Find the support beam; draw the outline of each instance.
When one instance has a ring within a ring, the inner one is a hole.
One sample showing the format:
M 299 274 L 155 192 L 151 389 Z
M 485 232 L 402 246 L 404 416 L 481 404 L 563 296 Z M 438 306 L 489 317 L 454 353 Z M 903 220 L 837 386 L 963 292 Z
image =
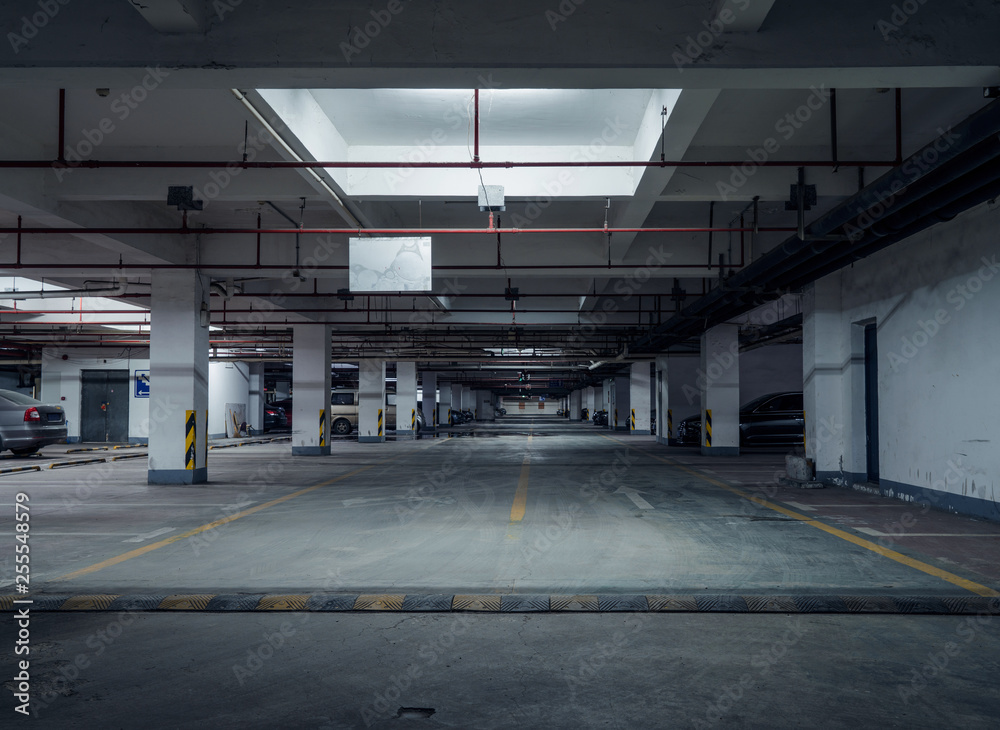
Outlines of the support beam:
M 651 425 L 650 419 L 651 401 L 650 362 L 646 361 L 632 363 L 629 375 L 629 401 L 628 424 L 630 435 L 650 435 Z
M 702 417 L 702 455 L 727 456 L 739 454 L 739 327 L 734 324 L 722 324 L 710 329 L 703 334 L 701 340 L 701 363 L 700 378 Z
M 384 360 L 374 360 L 366 359 L 359 362 L 358 422 L 359 443 L 381 443 L 385 441 L 386 364 Z
M 663 445 L 668 445 L 670 440 L 673 436 L 672 429 L 672 411 L 670 407 L 668 381 L 668 357 L 664 355 L 655 359 L 655 374 L 654 393 L 656 416 L 656 428 L 655 432 L 657 443 Z
M 397 362 L 396 367 L 396 434 L 397 440 L 413 439 L 416 435 L 417 381 L 416 364 L 412 362 Z
M 159 271 L 153 276 L 151 297 L 152 309 L 150 345 L 150 382 L 164 416 L 150 421 L 149 432 L 148 483 L 153 484 L 199 484 L 208 481 L 207 456 L 209 330 L 208 325 L 209 280 L 195 271 Z
M 292 454 L 298 456 L 325 456 L 331 453 L 330 431 L 331 383 L 331 329 L 329 325 L 316 326 L 293 325 L 293 421 Z
M 421 374 L 422 394 L 422 408 L 425 418 L 425 429 L 429 433 L 435 433 L 439 423 L 437 408 L 437 372 L 425 372 Z

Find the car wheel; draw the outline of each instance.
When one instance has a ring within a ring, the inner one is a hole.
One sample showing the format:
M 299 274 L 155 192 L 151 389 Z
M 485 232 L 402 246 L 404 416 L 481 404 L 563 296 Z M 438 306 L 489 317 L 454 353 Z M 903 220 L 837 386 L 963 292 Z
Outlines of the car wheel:
M 18 456 L 29 456 L 34 454 L 38 452 L 40 448 L 39 446 L 34 446 L 32 447 L 28 447 L 16 449 L 11 449 L 12 453 Z
M 333 424 L 332 428 L 334 433 L 338 435 L 349 435 L 352 429 L 349 419 L 337 419 Z

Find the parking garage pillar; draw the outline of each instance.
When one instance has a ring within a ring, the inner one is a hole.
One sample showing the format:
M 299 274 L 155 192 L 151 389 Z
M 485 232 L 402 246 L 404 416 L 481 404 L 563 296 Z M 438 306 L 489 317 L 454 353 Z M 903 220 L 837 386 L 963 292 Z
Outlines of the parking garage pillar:
M 449 424 L 449 415 L 452 408 L 452 396 L 451 383 L 447 382 L 440 382 L 437 419 L 439 424 Z
M 629 409 L 626 414 L 628 424 L 629 433 L 635 435 L 649 435 L 651 430 L 650 375 L 650 361 L 632 363 L 630 370 L 629 385 Z
M 385 441 L 386 405 L 386 365 L 384 360 L 366 360 L 359 362 L 359 385 L 358 430 L 360 443 L 379 443 Z M 397 420 L 399 414 L 397 405 Z
M 297 456 L 325 456 L 331 453 L 330 439 L 331 427 L 331 328 L 327 325 L 300 325 L 293 325 L 293 410 L 292 455 Z
M 569 408 L 571 420 L 580 420 L 583 407 L 583 400 L 584 391 L 578 390 L 573 390 L 569 396 Z
M 457 383 L 451 385 L 451 410 L 456 411 L 462 411 L 467 407 L 463 398 L 463 388 L 461 384 Z
M 410 362 L 397 362 L 396 367 L 396 432 L 397 440 L 412 439 L 416 434 L 417 384 L 416 363 Z
M 264 363 L 249 363 L 249 383 L 247 421 L 254 430 L 259 433 L 263 431 L 263 423 L 265 400 Z
M 668 359 L 665 355 L 655 359 L 655 374 L 654 393 L 656 417 L 656 440 L 658 444 L 668 445 L 672 434 L 672 415 L 669 402 L 668 375 Z
M 609 414 L 615 431 L 630 432 L 629 424 L 631 396 L 631 372 L 616 376 L 613 382 L 614 409 Z
M 721 456 L 739 454 L 739 353 L 738 325 L 722 324 L 707 330 L 701 337 L 701 355 L 698 382 L 701 391 L 702 427 L 701 454 Z
M 853 483 L 867 480 L 866 440 L 864 391 L 864 324 L 844 323 L 840 274 L 835 274 L 816 282 L 805 290 L 803 299 L 803 394 L 805 417 L 805 456 L 815 464 L 815 476 L 821 480 L 829 480 L 846 475 Z
M 422 408 L 425 418 L 425 430 L 429 433 L 435 433 L 439 422 L 437 408 L 437 373 L 433 372 L 423 372 L 421 378 L 422 400 L 421 398 Z
M 471 387 L 464 387 L 462 390 L 462 406 L 463 410 L 467 410 L 474 411 L 476 407 L 476 402 L 473 395 Z
M 494 410 L 492 404 L 492 394 L 488 391 L 476 391 L 476 420 L 482 422 L 495 420 Z
M 165 271 L 154 271 L 151 291 L 150 390 L 163 414 L 156 426 L 150 425 L 147 480 L 149 484 L 194 484 L 207 482 L 208 371 L 209 349 L 209 278 L 192 271 Z

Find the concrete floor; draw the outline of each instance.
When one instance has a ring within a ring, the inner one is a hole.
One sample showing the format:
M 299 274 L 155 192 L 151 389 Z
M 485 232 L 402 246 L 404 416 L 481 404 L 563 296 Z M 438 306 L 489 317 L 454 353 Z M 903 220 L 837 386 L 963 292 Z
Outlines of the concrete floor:
M 457 428 L 434 438 L 377 444 L 337 441 L 331 458 L 291 459 L 287 442 L 211 452 L 209 486 L 148 487 L 143 458 L 0 477 L 1 513 L 10 516 L 16 491 L 30 496 L 33 594 L 268 593 L 542 594 L 955 596 L 995 596 L 1000 574 L 995 558 L 1000 526 L 843 489 L 799 490 L 775 485 L 785 452 L 759 449 L 734 459 L 706 459 L 694 449 L 658 447 L 650 437 L 629 437 L 562 421 L 508 419 L 495 425 Z M 415 614 L 35 612 L 32 619 L 32 695 L 43 727 L 135 726 L 202 727 L 228 722 L 271 727 L 283 717 L 302 727 L 631 727 L 643 724 L 655 727 L 996 727 L 1000 698 L 993 686 L 1000 658 L 997 616 L 657 614 Z M 0 525 L 0 595 L 13 593 L 13 520 Z M 431 717 L 395 716 L 400 707 L 435 708 Z M 15 635 L 13 618 L 4 612 L 0 637 Z M 48 449 L 37 463 L 53 461 L 59 449 Z M 0 711 L 11 711 L 11 695 L 4 692 Z

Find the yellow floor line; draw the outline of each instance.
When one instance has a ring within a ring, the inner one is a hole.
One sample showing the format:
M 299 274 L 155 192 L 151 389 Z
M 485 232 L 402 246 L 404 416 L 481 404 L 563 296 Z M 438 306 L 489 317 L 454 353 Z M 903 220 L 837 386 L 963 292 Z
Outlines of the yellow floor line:
M 508 530 L 508 537 L 517 537 L 511 533 L 510 528 L 523 520 L 526 513 L 526 504 L 529 479 L 530 465 L 530 454 L 526 454 L 523 460 L 520 474 L 510 514 L 510 524 Z M 530 432 L 526 443 L 529 450 L 533 439 L 533 436 Z
M 970 580 L 915 559 L 819 521 L 814 518 L 796 512 L 707 476 L 672 460 L 661 457 L 620 440 L 600 434 L 610 440 L 627 446 L 650 457 L 679 469 L 759 505 L 793 518 L 841 539 L 917 570 L 941 579 L 981 596 L 990 597 L 1000 597 L 1000 592 Z
M 69 580 L 97 572 L 105 568 L 113 566 L 141 556 L 179 541 L 214 529 L 298 497 L 357 475 L 373 468 L 387 464 L 409 455 L 401 454 L 394 457 L 357 469 L 345 474 L 254 507 L 151 544 L 52 579 L 54 581 Z M 442 440 L 431 443 L 427 448 L 449 441 L 451 436 Z

